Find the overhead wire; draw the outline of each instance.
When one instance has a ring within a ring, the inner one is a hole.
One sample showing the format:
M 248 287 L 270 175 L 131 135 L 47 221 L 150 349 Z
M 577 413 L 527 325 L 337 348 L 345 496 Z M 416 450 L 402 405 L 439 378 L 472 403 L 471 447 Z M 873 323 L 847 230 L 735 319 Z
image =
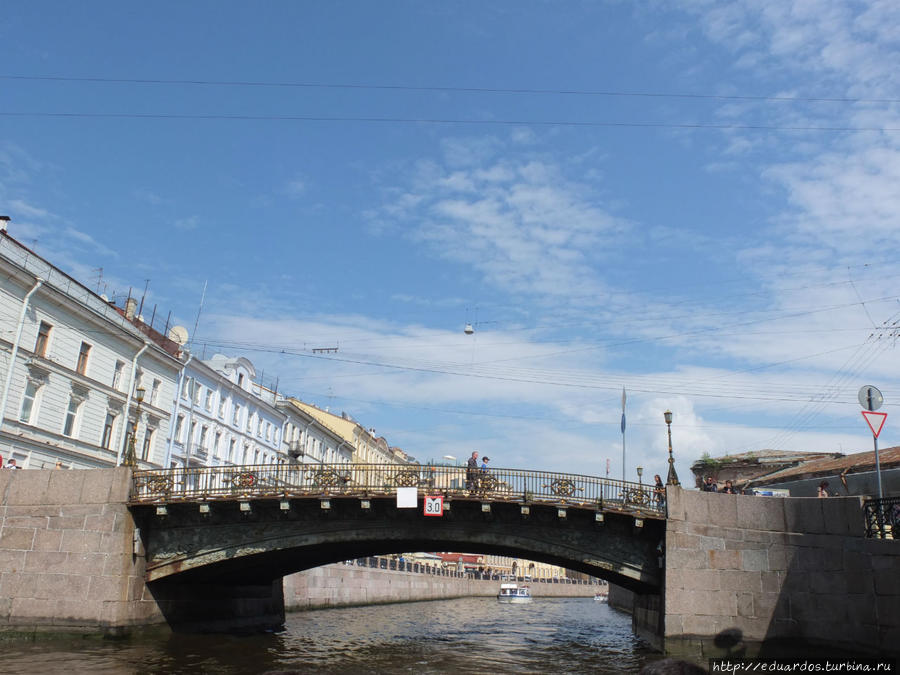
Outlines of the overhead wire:
M 127 113 L 81 112 L 14 111 L 0 111 L 0 117 L 17 118 L 172 120 L 205 121 L 246 121 L 363 123 L 388 124 L 419 124 L 434 125 L 493 126 L 599 128 L 628 128 L 739 131 L 771 131 L 849 133 L 869 132 L 880 133 L 900 133 L 900 127 L 822 125 L 818 126 L 805 125 L 747 124 L 703 122 L 654 122 L 579 120 L 480 119 L 383 116 L 285 115 L 199 113 Z
M 175 85 L 241 87 L 347 89 L 450 93 L 568 95 L 603 97 L 671 98 L 748 101 L 835 103 L 900 103 L 900 98 L 876 98 L 864 97 L 757 95 L 709 93 L 640 91 L 564 88 L 517 88 L 421 85 L 368 83 L 315 82 L 238 80 L 141 78 L 83 77 L 44 75 L 0 74 L 0 79 L 26 81 L 39 81 L 126 84 Z

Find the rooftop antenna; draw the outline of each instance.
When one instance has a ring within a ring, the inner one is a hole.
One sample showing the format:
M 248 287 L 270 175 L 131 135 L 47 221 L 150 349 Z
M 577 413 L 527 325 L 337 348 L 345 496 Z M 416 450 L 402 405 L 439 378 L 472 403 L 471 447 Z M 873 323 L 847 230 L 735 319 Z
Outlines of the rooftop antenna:
M 140 303 L 137 313 L 138 316 L 141 316 L 144 302 L 149 285 L 151 279 L 145 279 L 145 288 Z
M 196 318 L 193 332 L 191 337 L 192 341 L 191 346 L 193 346 L 193 340 L 196 336 L 203 305 L 205 298 L 205 294 L 207 289 L 208 279 L 204 283 L 203 292 L 202 290 L 201 298 Z M 205 359 L 205 350 L 206 346 L 204 343 L 204 349 L 203 356 Z
M 93 268 L 93 272 L 97 273 L 97 278 L 96 293 L 99 294 L 101 290 L 101 286 L 103 281 L 103 267 Z

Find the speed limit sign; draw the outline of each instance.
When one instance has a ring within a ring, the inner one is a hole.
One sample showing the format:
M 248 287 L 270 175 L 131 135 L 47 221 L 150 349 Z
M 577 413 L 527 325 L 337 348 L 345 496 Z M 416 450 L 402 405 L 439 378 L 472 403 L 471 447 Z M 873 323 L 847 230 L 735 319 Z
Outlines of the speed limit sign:
M 425 516 L 443 516 L 443 496 L 426 496 L 424 499 L 424 505 L 423 512 Z

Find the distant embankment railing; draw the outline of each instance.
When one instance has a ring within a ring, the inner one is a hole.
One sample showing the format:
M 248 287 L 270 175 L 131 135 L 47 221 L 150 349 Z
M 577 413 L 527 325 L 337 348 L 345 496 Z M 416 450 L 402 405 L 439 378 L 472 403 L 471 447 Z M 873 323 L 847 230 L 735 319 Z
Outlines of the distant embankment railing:
M 900 539 L 900 497 L 889 497 L 889 498 L 865 500 L 864 506 L 866 525 L 866 537 L 873 538 Z
M 131 504 L 213 500 L 340 496 L 376 497 L 394 495 L 398 487 L 416 487 L 425 494 L 457 499 L 563 504 L 605 510 L 621 510 L 644 513 L 652 517 L 665 517 L 664 498 L 648 485 L 591 476 L 541 471 L 493 468 L 485 472 L 464 467 L 381 464 L 282 464 L 208 467 L 134 471 Z
M 513 581 L 529 583 L 536 583 L 582 585 L 598 585 L 601 581 L 597 579 L 584 580 L 565 577 L 550 577 L 514 576 L 494 570 L 471 570 L 461 571 L 445 565 L 435 565 L 414 561 L 404 560 L 393 557 L 375 556 L 370 556 L 346 561 L 342 564 L 369 568 L 465 579 L 500 581 Z

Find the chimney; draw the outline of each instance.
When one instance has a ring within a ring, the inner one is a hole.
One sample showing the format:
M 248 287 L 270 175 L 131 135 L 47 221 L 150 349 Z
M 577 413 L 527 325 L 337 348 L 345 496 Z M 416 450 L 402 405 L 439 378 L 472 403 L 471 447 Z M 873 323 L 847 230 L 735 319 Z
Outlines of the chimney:
M 2 215 L 0 218 L 0 232 L 6 232 L 8 224 L 10 220 L 9 216 Z
M 126 301 L 125 306 L 125 317 L 130 321 L 134 319 L 137 306 L 137 299 L 129 297 Z

